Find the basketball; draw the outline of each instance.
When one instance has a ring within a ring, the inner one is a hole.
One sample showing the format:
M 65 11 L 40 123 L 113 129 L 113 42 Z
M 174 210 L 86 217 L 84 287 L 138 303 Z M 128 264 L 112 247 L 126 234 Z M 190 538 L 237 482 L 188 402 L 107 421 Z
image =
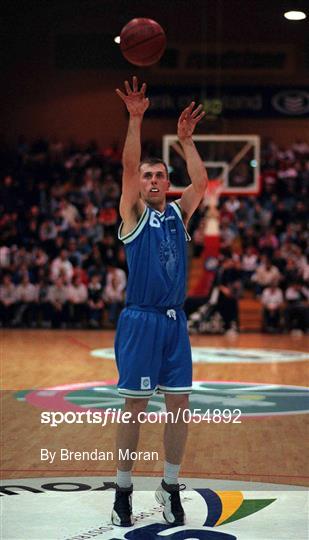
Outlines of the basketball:
M 166 36 L 162 27 L 154 20 L 146 18 L 136 18 L 131 20 L 128 24 L 123 27 L 120 36 L 120 46 L 123 56 L 131 63 L 138 66 L 149 66 L 157 63 L 163 54 L 166 46 Z

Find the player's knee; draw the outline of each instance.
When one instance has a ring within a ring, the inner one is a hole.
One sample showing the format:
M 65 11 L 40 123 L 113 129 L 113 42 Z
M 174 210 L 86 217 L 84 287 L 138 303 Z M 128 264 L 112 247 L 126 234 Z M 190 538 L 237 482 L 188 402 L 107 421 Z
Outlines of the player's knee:
M 166 407 L 168 411 L 176 411 L 179 409 L 184 410 L 182 409 L 187 409 L 189 405 L 189 397 L 187 394 L 175 395 L 170 395 L 166 394 L 165 398 L 166 402 Z
M 148 402 L 148 399 L 136 398 L 138 399 L 130 398 L 126 398 L 125 407 L 125 411 L 127 411 L 131 413 L 132 417 L 132 419 L 136 419 L 137 415 L 141 412 L 146 410 Z

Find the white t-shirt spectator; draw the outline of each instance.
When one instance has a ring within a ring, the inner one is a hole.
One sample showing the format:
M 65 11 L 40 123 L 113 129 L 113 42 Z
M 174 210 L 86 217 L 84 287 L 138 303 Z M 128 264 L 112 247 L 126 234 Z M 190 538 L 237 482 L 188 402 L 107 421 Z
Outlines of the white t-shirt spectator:
M 16 303 L 17 300 L 16 287 L 13 283 L 8 284 L 10 285 L 1 285 L 0 288 L 0 300 L 3 304 L 7 306 Z
M 67 301 L 68 297 L 68 295 L 67 286 L 63 285 L 59 288 L 57 285 L 53 285 L 49 287 L 48 292 L 48 298 L 47 296 L 48 301 L 54 304 L 54 303 L 58 303 L 63 304 Z
M 84 303 L 87 301 L 88 295 L 88 291 L 86 286 L 82 283 L 81 282 L 78 286 L 71 284 L 67 287 L 67 298 L 69 302 L 76 303 L 76 304 L 80 303 Z
M 127 281 L 125 272 L 121 269 L 117 268 L 107 273 L 106 286 L 104 292 L 104 299 L 108 302 L 122 302 L 124 298 L 124 291 L 126 287 L 126 283 Z
M 6 246 L 1 246 L 0 249 L 0 268 L 9 268 L 11 261 L 11 255 L 10 248 Z
M 73 204 L 69 203 L 65 204 L 61 208 L 60 212 L 63 217 L 69 224 L 69 225 L 74 226 L 76 222 L 79 218 L 80 217 L 79 213 L 77 209 Z
M 226 202 L 226 207 L 230 212 L 234 213 L 239 209 L 240 205 L 240 203 L 238 199 L 233 197 Z
M 67 259 L 63 260 L 59 256 L 52 261 L 51 268 L 51 280 L 54 281 L 61 275 L 67 282 L 71 282 L 74 270 L 73 271 L 73 266 L 71 262 Z
M 258 258 L 257 254 L 253 253 L 251 254 L 244 254 L 242 258 L 242 270 L 249 272 L 254 272 L 256 269 L 258 265 Z
M 308 282 L 309 280 L 309 264 L 307 264 L 303 267 L 302 272 L 302 277 L 305 282 Z
M 281 277 L 281 275 L 277 267 L 273 265 L 271 265 L 268 269 L 264 263 L 263 263 L 258 266 L 258 267 L 255 273 L 252 277 L 252 280 L 260 285 L 265 287 L 270 285 L 273 282 L 279 281 Z
M 285 294 L 285 298 L 288 302 L 305 301 L 309 301 L 309 289 L 305 286 L 298 288 L 292 285 L 286 289 Z
M 29 282 L 30 283 L 24 284 L 20 284 L 16 287 L 16 291 L 17 301 L 26 303 L 35 302 L 38 300 L 38 288 L 33 284 Z
M 273 288 L 271 287 L 267 287 L 263 292 L 262 294 L 261 301 L 264 307 L 269 308 L 275 309 L 279 309 L 280 307 L 283 303 L 283 295 L 282 290 L 278 287 Z

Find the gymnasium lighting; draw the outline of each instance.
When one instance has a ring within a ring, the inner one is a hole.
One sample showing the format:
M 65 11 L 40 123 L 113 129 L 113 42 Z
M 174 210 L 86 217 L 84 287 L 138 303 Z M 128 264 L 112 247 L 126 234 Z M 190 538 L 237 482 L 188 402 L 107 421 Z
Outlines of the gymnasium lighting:
M 305 19 L 307 17 L 305 13 L 302 11 L 289 11 L 284 13 L 284 17 L 289 20 L 297 21 Z
M 118 44 L 120 44 L 120 36 L 116 36 L 114 39 L 114 42 Z

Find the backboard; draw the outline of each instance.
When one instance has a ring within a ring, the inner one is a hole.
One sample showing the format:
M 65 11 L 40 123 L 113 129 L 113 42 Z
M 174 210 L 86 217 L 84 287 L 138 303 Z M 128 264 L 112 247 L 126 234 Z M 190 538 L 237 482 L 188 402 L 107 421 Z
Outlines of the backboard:
M 201 156 L 207 170 L 208 175 L 210 179 L 223 179 L 223 190 L 222 195 L 257 195 L 260 190 L 260 137 L 256 135 L 194 135 L 193 139 Z M 178 139 L 177 135 L 165 135 L 163 138 L 163 159 L 167 164 L 170 172 L 171 186 L 171 192 L 174 194 L 181 194 L 190 181 L 186 168 L 183 151 Z

